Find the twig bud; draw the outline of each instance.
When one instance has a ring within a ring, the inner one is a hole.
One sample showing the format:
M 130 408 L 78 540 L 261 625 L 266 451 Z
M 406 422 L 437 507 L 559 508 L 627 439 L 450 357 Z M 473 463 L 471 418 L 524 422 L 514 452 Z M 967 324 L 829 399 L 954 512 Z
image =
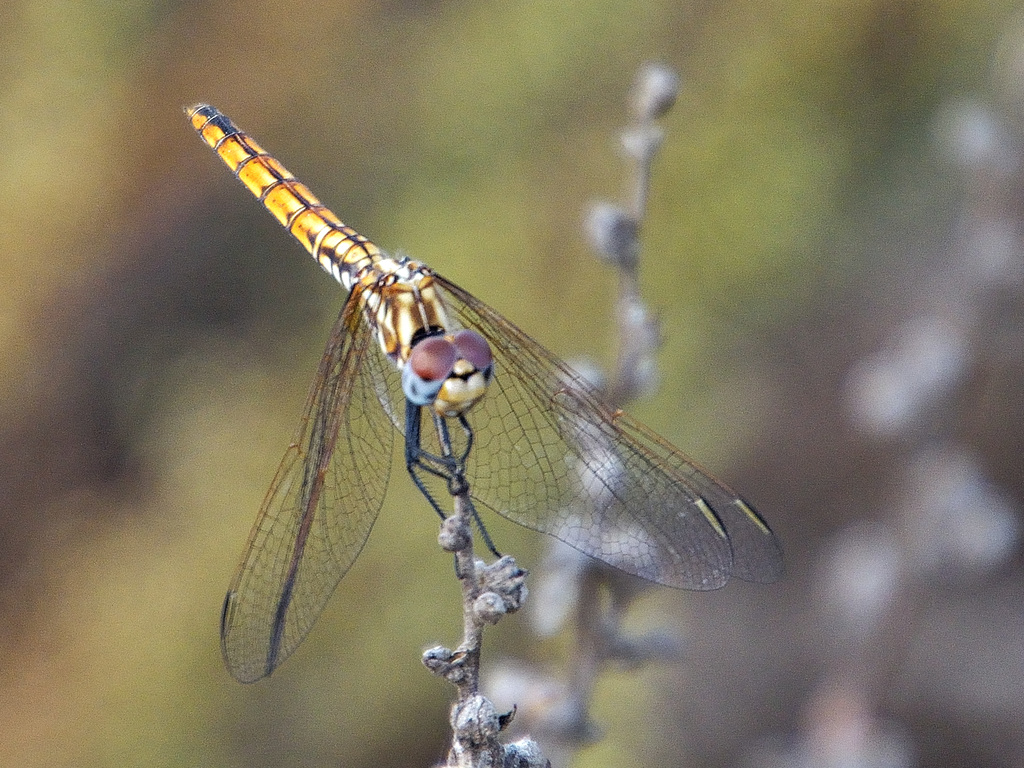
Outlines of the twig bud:
M 488 566 L 479 566 L 477 572 L 478 584 L 481 590 L 478 600 L 490 594 L 502 604 L 502 613 L 512 613 L 518 610 L 525 600 L 527 595 L 526 577 L 529 573 L 518 566 L 513 557 L 505 556 Z
M 638 73 L 633 92 L 633 106 L 636 117 L 643 122 L 659 118 L 668 112 L 674 104 L 679 91 L 680 79 L 676 72 L 663 64 L 651 62 L 642 66 Z
M 465 679 L 466 673 L 465 663 L 466 659 L 465 654 L 442 646 L 437 646 L 424 652 L 421 661 L 433 674 L 446 679 L 456 686 Z
M 484 592 L 475 599 L 473 606 L 473 613 L 478 620 L 485 623 L 495 625 L 507 612 L 507 608 L 504 601 L 499 595 L 494 592 Z
M 585 231 L 592 247 L 598 254 L 611 263 L 622 268 L 631 268 L 638 256 L 638 241 L 639 223 L 626 211 L 615 204 L 600 202 L 592 205 L 585 221 Z
M 551 764 L 542 754 L 537 743 L 529 739 L 523 739 L 505 747 L 503 768 L 550 768 Z
M 442 522 L 438 537 L 439 546 L 446 552 L 458 552 L 467 548 L 471 541 L 471 534 L 464 522 L 457 516 L 452 515 Z
M 478 694 L 454 707 L 451 716 L 451 724 L 457 741 L 465 747 L 471 747 L 485 745 L 496 737 L 500 730 L 499 717 L 492 703 L 486 698 Z

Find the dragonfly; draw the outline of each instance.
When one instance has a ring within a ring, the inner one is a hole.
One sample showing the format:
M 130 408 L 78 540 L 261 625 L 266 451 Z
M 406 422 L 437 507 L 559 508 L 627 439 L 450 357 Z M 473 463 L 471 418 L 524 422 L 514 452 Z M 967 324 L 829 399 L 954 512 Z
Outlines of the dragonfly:
M 303 641 L 341 580 L 359 554 L 382 507 L 390 475 L 395 434 L 403 436 L 407 473 L 443 519 L 437 494 L 467 492 L 475 505 L 560 540 L 589 556 L 635 576 L 670 587 L 703 590 L 720 588 L 731 578 L 768 584 L 783 575 L 782 550 L 774 533 L 753 507 L 664 439 L 607 401 L 600 390 L 495 310 L 418 260 L 387 254 L 332 213 L 305 186 L 215 107 L 202 104 L 185 109 L 193 128 L 247 188 L 349 294 L 332 329 L 306 402 L 297 435 L 288 447 L 259 512 L 223 605 L 221 647 L 228 671 L 241 682 L 254 682 L 271 674 Z M 463 477 L 468 488 L 451 487 Z

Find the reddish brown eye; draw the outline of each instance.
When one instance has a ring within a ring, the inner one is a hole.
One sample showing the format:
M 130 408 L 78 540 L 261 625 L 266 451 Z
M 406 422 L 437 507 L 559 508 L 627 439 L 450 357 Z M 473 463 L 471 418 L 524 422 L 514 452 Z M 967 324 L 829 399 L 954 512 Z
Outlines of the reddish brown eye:
M 470 363 L 478 370 L 484 371 L 490 367 L 493 361 L 493 357 L 487 340 L 479 333 L 473 330 L 466 329 L 458 331 L 454 336 L 454 344 L 460 357 Z
M 439 336 L 432 336 L 419 341 L 414 347 L 411 353 L 407 364 L 414 374 L 421 380 L 425 382 L 440 382 L 446 379 L 449 375 L 458 358 L 458 353 L 452 343 Z

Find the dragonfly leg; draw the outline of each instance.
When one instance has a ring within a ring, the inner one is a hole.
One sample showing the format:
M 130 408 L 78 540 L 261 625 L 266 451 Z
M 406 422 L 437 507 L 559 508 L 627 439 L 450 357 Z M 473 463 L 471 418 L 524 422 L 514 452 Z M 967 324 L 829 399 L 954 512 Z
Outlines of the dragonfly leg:
M 460 464 L 464 465 L 469 455 L 473 445 L 474 434 L 466 416 L 464 413 L 460 413 L 457 417 L 466 437 L 466 446 L 459 460 Z
M 474 434 L 471 426 L 465 414 L 461 413 L 457 417 L 460 425 L 465 433 L 466 441 L 466 446 L 458 462 L 464 466 L 467 459 L 473 446 Z M 483 540 L 489 551 L 496 557 L 500 558 L 501 555 L 496 548 L 477 511 L 475 505 L 471 505 L 471 513 Z
M 419 472 L 426 472 L 447 479 L 446 475 L 430 465 L 429 459 L 434 458 L 421 449 L 420 408 L 407 400 L 406 406 L 405 451 L 406 468 L 414 483 L 442 520 L 446 519 L 446 515 L 427 487 Z
M 465 477 L 465 461 L 468 455 L 471 444 L 472 431 L 468 433 L 466 450 L 457 459 L 453 454 L 451 437 L 446 419 L 434 413 L 433 418 L 442 450 L 442 456 L 433 458 L 440 458 L 440 465 L 447 469 L 442 469 L 441 474 L 446 476 L 449 494 L 454 497 L 465 494 L 470 490 Z
M 442 454 L 438 456 L 423 450 L 421 444 L 421 407 L 407 401 L 406 416 L 406 438 L 405 453 L 407 470 L 417 487 L 442 519 L 446 519 L 446 515 L 427 487 L 421 473 L 425 473 L 446 481 L 450 496 L 466 495 L 470 488 L 465 476 L 465 464 L 473 445 L 473 431 L 465 415 L 461 413 L 457 418 L 465 436 L 466 445 L 459 456 L 454 455 L 447 419 L 433 413 L 433 420 Z M 474 505 L 467 499 L 470 504 L 471 515 L 488 550 L 497 557 L 501 557 Z
M 484 543 L 490 552 L 497 558 L 502 558 L 501 554 L 496 548 L 491 537 L 477 511 L 475 505 L 471 505 L 471 511 L 472 517 L 476 524 Z
M 434 421 L 443 455 L 435 455 L 423 449 L 421 442 L 421 407 L 407 400 L 405 454 L 407 470 L 416 486 L 443 520 L 446 515 L 428 488 L 421 473 L 429 474 L 446 482 L 450 495 L 454 496 L 464 494 L 468 489 L 464 473 L 465 452 L 462 457 L 455 457 L 452 452 L 450 435 L 444 418 L 434 415 Z

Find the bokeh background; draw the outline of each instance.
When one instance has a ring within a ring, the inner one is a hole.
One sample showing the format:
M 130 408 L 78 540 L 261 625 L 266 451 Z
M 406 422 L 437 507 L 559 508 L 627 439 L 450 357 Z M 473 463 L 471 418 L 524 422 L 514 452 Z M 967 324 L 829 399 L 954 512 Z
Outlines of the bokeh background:
M 956 0 L 468 2 L 247 2 L 10 0 L 0 7 L 0 633 L 0 764 L 8 766 L 429 766 L 445 753 L 449 690 L 419 665 L 422 648 L 459 639 L 458 589 L 435 542 L 436 519 L 407 483 L 397 479 L 368 545 L 305 644 L 270 681 L 242 687 L 222 669 L 217 633 L 221 600 L 250 525 L 291 433 L 342 294 L 195 138 L 180 109 L 199 100 L 215 104 L 280 158 L 343 218 L 384 246 L 416 255 L 502 311 L 561 356 L 607 364 L 612 358 L 614 276 L 588 252 L 580 227 L 589 202 L 623 194 L 625 163 L 615 149 L 631 82 L 642 61 L 665 61 L 684 78 L 656 171 L 644 237 L 642 289 L 664 328 L 659 390 L 632 410 L 741 489 L 775 526 L 787 549 L 788 580 L 770 587 L 739 584 L 708 595 L 654 589 L 633 606 L 636 628 L 669 627 L 684 643 L 681 660 L 608 671 L 596 689 L 593 716 L 602 736 L 575 756 L 578 766 L 1007 766 L 1024 764 L 1024 588 L 1019 545 L 1024 437 L 1024 248 L 1021 241 L 1024 18 L 1011 2 Z M 526 617 L 513 617 L 487 635 L 488 663 L 515 656 L 559 672 L 572 635 L 537 640 Z M 530 568 L 543 558 L 544 538 L 489 519 L 502 546 Z

